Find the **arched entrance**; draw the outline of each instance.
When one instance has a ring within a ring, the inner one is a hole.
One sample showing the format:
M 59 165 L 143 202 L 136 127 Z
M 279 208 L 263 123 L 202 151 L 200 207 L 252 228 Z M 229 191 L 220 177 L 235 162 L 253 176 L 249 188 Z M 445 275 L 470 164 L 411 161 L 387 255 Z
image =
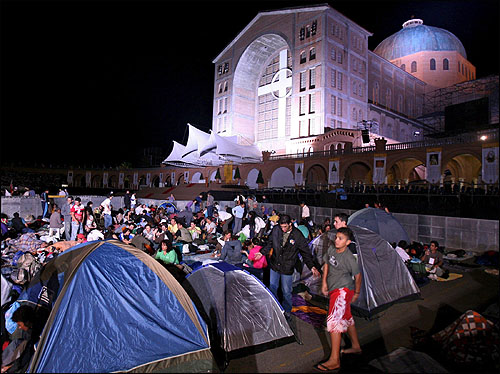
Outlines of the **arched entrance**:
M 461 182 L 466 184 L 477 183 L 480 176 L 482 167 L 481 162 L 477 157 L 471 154 L 463 154 L 455 156 L 444 165 L 443 183 L 457 183 Z
M 318 164 L 314 164 L 316 165 L 311 166 L 307 172 L 305 182 L 306 188 L 310 188 L 315 189 L 320 188 L 328 185 L 328 174 L 324 168 L 324 167 Z
M 191 183 L 200 183 L 200 179 L 201 181 L 203 178 L 202 174 L 201 172 L 198 172 L 194 173 L 191 179 Z
M 295 186 L 295 183 L 294 176 L 291 170 L 285 167 L 279 167 L 279 168 L 275 170 L 272 174 L 270 182 L 270 187 L 286 187 Z
M 246 181 L 246 184 L 248 187 L 253 189 L 258 188 L 257 179 L 259 171 L 255 168 L 249 171 Z
M 366 184 L 372 184 L 372 170 L 368 165 L 363 162 L 354 162 L 347 168 L 344 174 L 344 185 L 353 187 L 357 184 L 361 183 Z
M 404 184 L 412 182 L 424 181 L 426 168 L 423 162 L 415 158 L 407 158 L 396 161 L 387 172 L 387 183 L 392 185 L 393 184 Z

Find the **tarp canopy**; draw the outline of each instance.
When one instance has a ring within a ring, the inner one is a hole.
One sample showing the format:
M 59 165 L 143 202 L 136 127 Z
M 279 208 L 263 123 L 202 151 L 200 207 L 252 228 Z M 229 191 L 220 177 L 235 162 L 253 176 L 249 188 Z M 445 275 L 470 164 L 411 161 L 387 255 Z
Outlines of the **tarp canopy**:
M 218 166 L 230 161 L 238 163 L 241 162 L 257 162 L 261 161 L 262 154 L 256 145 L 244 145 L 238 144 L 238 136 L 221 136 L 212 131 L 210 134 L 204 132 L 189 124 L 189 136 L 186 146 L 182 145 L 175 141 L 171 152 L 167 158 L 162 163 L 169 164 L 176 166 L 186 167 L 193 166 Z
M 349 225 L 348 227 L 352 230 L 356 247 L 358 264 L 362 274 L 362 284 L 359 298 L 352 305 L 353 313 L 359 316 L 370 317 L 389 307 L 396 302 L 414 299 L 420 297 L 420 290 L 401 258 L 394 248 L 378 234 L 365 228 Z M 335 231 L 331 231 L 310 242 L 310 248 L 314 258 L 322 266 L 322 255 L 329 244 L 333 245 Z M 314 277 L 308 268 L 304 267 L 300 279 L 310 290 L 312 294 L 321 295 L 321 280 Z
M 408 235 L 403 227 L 397 219 L 391 214 L 383 210 L 376 208 L 369 207 L 359 210 L 351 215 L 348 220 L 348 225 L 353 225 L 366 228 L 379 234 L 384 239 L 391 243 L 397 243 L 402 240 L 404 240 L 409 244 L 411 243 Z
M 200 303 L 199 310 L 204 309 L 204 317 L 209 319 L 208 324 L 217 331 L 218 338 L 221 342 L 222 349 L 226 352 L 257 345 L 292 336 L 294 335 L 284 316 L 284 312 L 279 303 L 268 289 L 254 276 L 236 267 L 225 262 L 220 262 L 202 266 L 191 273 L 187 279 L 194 293 L 192 297 L 195 303 Z
M 45 306 L 53 305 L 51 312 L 30 365 L 29 372 L 101 372 L 124 371 L 149 372 L 156 371 L 192 372 L 216 370 L 216 364 L 210 351 L 207 327 L 191 300 L 180 285 L 161 264 L 145 253 L 136 248 L 115 240 L 88 242 L 75 249 L 70 249 L 45 265 L 30 286 L 34 290 L 36 281 L 42 284 L 39 298 L 47 298 Z

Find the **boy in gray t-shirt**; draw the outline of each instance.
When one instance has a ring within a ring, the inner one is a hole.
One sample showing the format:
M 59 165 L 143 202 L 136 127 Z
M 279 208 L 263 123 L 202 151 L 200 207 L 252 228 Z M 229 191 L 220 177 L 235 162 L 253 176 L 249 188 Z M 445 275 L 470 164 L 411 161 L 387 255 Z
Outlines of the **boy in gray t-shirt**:
M 322 283 L 322 292 L 325 296 L 329 296 L 329 310 L 327 320 L 327 329 L 330 334 L 332 347 L 330 356 L 328 360 L 313 367 L 318 371 L 332 371 L 340 368 L 340 353 L 347 354 L 361 354 L 361 349 L 350 307 L 351 302 L 356 301 L 360 293 L 362 278 L 356 259 L 348 247 L 351 242 L 352 233 L 350 229 L 346 227 L 342 227 L 337 230 L 334 245 L 329 247 L 323 258 L 324 259 Z M 352 343 L 352 347 L 348 349 L 340 350 L 341 334 L 347 332 Z

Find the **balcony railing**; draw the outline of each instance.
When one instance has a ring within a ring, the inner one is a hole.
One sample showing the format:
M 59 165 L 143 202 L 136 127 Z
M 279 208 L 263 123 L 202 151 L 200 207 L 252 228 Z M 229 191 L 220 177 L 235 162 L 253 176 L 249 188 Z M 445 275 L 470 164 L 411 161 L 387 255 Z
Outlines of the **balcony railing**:
M 385 151 L 404 150 L 418 148 L 433 147 L 445 145 L 463 144 L 474 143 L 482 141 L 487 142 L 498 141 L 499 137 L 498 127 L 497 129 L 486 130 L 481 132 L 467 133 L 445 138 L 429 139 L 419 141 L 391 144 L 385 146 Z M 357 147 L 350 150 L 343 149 L 337 150 L 328 150 L 312 152 L 305 152 L 290 154 L 270 156 L 270 160 L 301 159 L 304 158 L 327 157 L 333 157 L 351 153 L 360 153 L 375 152 L 375 146 L 369 146 L 367 147 Z

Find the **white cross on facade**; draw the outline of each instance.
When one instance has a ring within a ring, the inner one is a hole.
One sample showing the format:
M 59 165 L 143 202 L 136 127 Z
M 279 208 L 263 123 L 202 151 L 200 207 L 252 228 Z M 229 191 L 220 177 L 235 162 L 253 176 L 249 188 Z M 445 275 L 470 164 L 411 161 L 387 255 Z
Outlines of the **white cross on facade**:
M 286 117 L 286 98 L 292 94 L 292 77 L 287 77 L 289 70 L 291 73 L 291 70 L 287 68 L 287 50 L 282 50 L 279 55 L 279 69 L 274 76 L 270 84 L 258 88 L 258 96 L 261 96 L 270 93 L 278 100 L 278 137 L 280 138 L 285 136 Z

